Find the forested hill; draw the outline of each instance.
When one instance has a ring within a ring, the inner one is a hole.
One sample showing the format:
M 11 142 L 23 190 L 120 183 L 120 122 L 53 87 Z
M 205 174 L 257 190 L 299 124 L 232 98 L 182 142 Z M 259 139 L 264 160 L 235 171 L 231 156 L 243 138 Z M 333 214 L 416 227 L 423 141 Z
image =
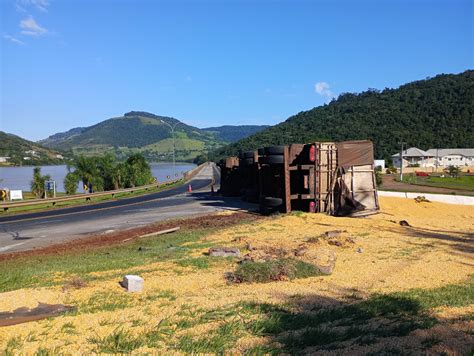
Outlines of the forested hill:
M 33 165 L 56 164 L 64 164 L 68 158 L 64 153 L 49 149 L 30 141 L 24 139 L 15 135 L 0 131 L 0 157 L 8 157 L 7 162 L 1 162 L 0 165 Z
M 150 161 L 172 160 L 173 142 L 170 126 L 175 127 L 175 133 L 176 160 L 192 160 L 199 155 L 205 155 L 221 146 L 238 140 L 265 128 L 260 126 L 226 126 L 201 129 L 186 124 L 174 118 L 161 116 L 146 112 L 138 111 L 131 111 L 122 116 L 109 119 L 88 127 L 77 127 L 65 132 L 58 133 L 38 142 L 47 147 L 70 151 L 76 155 L 98 155 L 108 152 L 115 154 L 119 159 L 123 159 L 132 153 L 140 152 Z
M 205 128 L 201 130 L 214 133 L 220 140 L 230 143 L 232 143 L 249 136 L 261 131 L 269 127 L 268 125 L 241 125 L 237 126 L 227 125 L 222 126 Z
M 469 70 L 460 74 L 452 75 L 441 75 L 403 85 L 396 89 L 385 89 L 381 91 L 373 89 L 357 94 L 345 92 L 329 104 L 298 113 L 279 124 L 227 146 L 217 149 L 212 155 L 214 159 L 237 154 L 239 150 L 250 150 L 267 145 L 310 142 L 315 141 L 336 141 L 356 139 L 369 139 L 374 142 L 376 158 L 388 158 L 399 150 L 399 142 L 406 142 L 408 146 L 415 146 L 422 149 L 435 148 L 445 148 L 474 147 L 474 70 Z

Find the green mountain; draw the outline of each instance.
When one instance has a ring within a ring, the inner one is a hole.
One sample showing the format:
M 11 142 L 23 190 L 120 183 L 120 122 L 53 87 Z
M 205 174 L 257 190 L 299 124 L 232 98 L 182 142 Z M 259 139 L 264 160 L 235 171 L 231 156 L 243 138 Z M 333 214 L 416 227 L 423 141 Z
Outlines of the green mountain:
M 204 128 L 203 131 L 211 132 L 215 134 L 217 138 L 228 143 L 232 143 L 252 135 L 261 131 L 269 127 L 268 125 L 242 125 L 236 126 L 228 125 L 224 125 L 224 126 Z
M 293 143 L 305 143 L 315 141 L 334 141 L 360 139 L 369 139 L 374 142 L 376 158 L 388 159 L 400 149 L 400 141 L 422 149 L 435 148 L 449 148 L 474 147 L 474 70 L 469 70 L 459 74 L 444 74 L 403 85 L 396 89 L 385 89 L 381 91 L 373 89 L 357 94 L 353 93 L 344 93 L 330 103 L 298 114 L 277 125 L 214 151 L 210 158 L 216 159 L 237 154 L 239 150 L 251 150 L 267 145 L 275 145 Z
M 176 160 L 191 160 L 198 155 L 215 149 L 225 143 L 214 134 L 188 125 L 174 118 L 159 116 L 145 112 L 132 111 L 123 116 L 109 119 L 89 127 L 75 128 L 66 132 L 53 135 L 39 142 L 46 147 L 71 151 L 73 154 L 90 156 L 110 152 L 114 154 L 120 159 L 127 157 L 130 153 L 141 152 L 149 161 L 160 161 L 172 159 L 173 141 L 169 125 L 175 126 Z
M 0 157 L 10 157 L 4 162 L 0 162 L 0 165 L 37 165 L 60 164 L 64 164 L 68 157 L 63 153 L 46 148 L 36 143 L 24 139 L 17 136 L 0 131 Z
M 55 134 L 38 142 L 47 147 L 69 151 L 76 155 L 84 155 L 88 156 L 102 154 L 109 151 L 121 159 L 125 158 L 132 153 L 140 152 L 150 161 L 167 161 L 172 159 L 173 141 L 170 126 L 175 126 L 175 137 L 176 159 L 182 161 L 191 160 L 200 155 L 216 149 L 226 144 L 248 136 L 265 128 L 267 126 L 226 126 L 201 129 L 188 125 L 174 118 L 155 115 L 147 112 L 131 111 L 123 116 L 109 119 L 89 127 L 78 127 L 65 132 Z

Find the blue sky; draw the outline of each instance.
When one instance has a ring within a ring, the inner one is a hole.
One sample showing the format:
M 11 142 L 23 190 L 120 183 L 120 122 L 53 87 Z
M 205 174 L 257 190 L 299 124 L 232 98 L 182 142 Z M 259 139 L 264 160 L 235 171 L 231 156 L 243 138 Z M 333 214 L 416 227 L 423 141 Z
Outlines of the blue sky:
M 36 0 L 1 0 L 1 130 L 34 140 L 78 126 L 87 126 L 132 110 L 141 110 L 174 117 L 199 127 L 233 124 L 276 124 L 297 113 L 321 105 L 343 92 L 357 92 L 371 88 L 396 87 L 404 83 L 443 73 L 457 73 L 473 68 L 473 6 L 471 0 L 283 1 L 246 1 Z

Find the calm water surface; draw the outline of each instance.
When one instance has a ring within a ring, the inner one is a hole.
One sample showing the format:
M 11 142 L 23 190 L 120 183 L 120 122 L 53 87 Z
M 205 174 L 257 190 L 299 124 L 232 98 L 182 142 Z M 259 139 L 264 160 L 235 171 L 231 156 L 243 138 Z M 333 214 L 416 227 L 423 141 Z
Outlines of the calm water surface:
M 0 188 L 8 188 L 12 190 L 19 190 L 30 191 L 30 184 L 33 174 L 33 167 L 0 167 Z M 51 175 L 51 178 L 56 181 L 57 189 L 58 192 L 65 192 L 63 182 L 67 173 L 67 169 L 66 165 L 57 165 L 55 166 L 41 166 L 41 172 L 43 175 L 47 174 Z M 150 164 L 153 174 L 159 182 L 166 181 L 168 176 L 173 180 L 173 163 L 161 162 L 159 163 L 152 163 Z M 176 178 L 182 177 L 183 173 L 196 167 L 196 165 L 191 163 L 176 163 Z M 78 192 L 82 192 L 82 183 L 79 186 Z

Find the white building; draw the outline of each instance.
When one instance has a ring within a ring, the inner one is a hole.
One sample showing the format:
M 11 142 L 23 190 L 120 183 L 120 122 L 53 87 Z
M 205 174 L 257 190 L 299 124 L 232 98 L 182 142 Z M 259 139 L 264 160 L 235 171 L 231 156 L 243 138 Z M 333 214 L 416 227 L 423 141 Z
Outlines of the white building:
M 0 163 L 5 163 L 12 157 L 3 156 L 1 157 L 0 158 Z
M 429 149 L 427 152 L 434 157 L 434 162 L 436 166 L 436 160 L 439 167 L 447 167 L 451 165 L 459 167 L 466 166 L 474 166 L 474 148 L 463 148 L 459 149 Z
M 34 150 L 28 150 L 23 152 L 28 155 L 30 155 L 36 157 L 40 156 L 39 155 L 39 152 L 38 152 Z
M 375 168 L 380 167 L 382 170 L 383 172 L 385 169 L 385 160 L 381 159 L 383 160 L 374 160 L 374 166 Z
M 403 156 L 403 167 L 413 166 L 412 167 L 418 166 L 421 167 L 429 167 L 434 166 L 432 160 L 433 157 L 426 151 L 424 151 L 415 147 L 411 147 L 403 151 L 402 158 Z M 395 153 L 397 154 L 392 155 L 392 159 L 394 167 L 400 167 L 401 163 L 400 162 L 400 153 Z
M 431 149 L 424 151 L 415 147 L 411 147 L 403 151 L 403 167 L 447 167 L 452 165 L 460 167 L 467 166 L 474 166 L 474 148 L 446 149 Z M 396 153 L 392 157 L 394 167 L 400 167 L 400 153 Z

